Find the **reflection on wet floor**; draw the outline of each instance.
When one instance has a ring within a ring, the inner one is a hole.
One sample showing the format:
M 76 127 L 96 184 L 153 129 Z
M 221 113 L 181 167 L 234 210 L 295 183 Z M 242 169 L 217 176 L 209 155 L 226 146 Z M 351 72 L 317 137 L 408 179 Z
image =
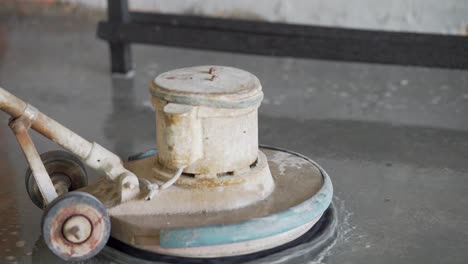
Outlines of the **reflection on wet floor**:
M 15 189 L 15 178 L 16 174 L 13 170 L 9 161 L 7 149 L 2 147 L 0 150 L 0 187 L 0 209 L 0 263 L 7 261 L 11 263 L 19 263 L 23 261 L 23 259 L 30 256 L 31 252 L 25 249 L 25 241 L 21 239 L 23 235 L 21 227 L 19 223 L 20 213 L 17 209 L 17 205 Z M 4 133 L 9 132 L 8 130 L 0 129 L 0 146 L 4 146 L 6 145 Z
M 135 82 L 134 78 L 126 78 L 122 76 L 114 76 L 111 78 L 112 90 L 112 110 L 105 123 L 104 133 L 107 138 L 113 142 L 113 148 L 115 153 L 124 159 L 133 154 L 132 150 L 135 149 L 135 143 L 140 138 L 156 138 L 155 128 L 152 122 L 154 122 L 154 110 L 151 108 L 137 103 L 135 96 L 137 88 L 134 86 Z M 128 128 L 132 128 L 132 137 L 128 137 Z M 115 120 L 121 120 L 121 122 L 115 122 Z M 145 123 L 144 127 L 140 126 Z M 138 123 L 138 127 L 134 125 Z
M 259 123 L 260 143 L 281 147 L 302 153 L 319 162 L 330 174 L 337 195 L 343 203 L 341 214 L 342 241 L 318 259 L 310 258 L 310 263 L 466 263 L 468 234 L 464 231 L 468 225 L 468 162 L 468 134 L 467 130 L 468 98 L 466 90 L 468 72 L 432 69 L 264 57 L 157 47 L 133 46 L 137 69 L 134 79 L 112 78 L 108 72 L 107 45 L 95 39 L 95 23 L 70 17 L 0 17 L 5 23 L 0 25 L 0 85 L 28 102 L 85 138 L 97 142 L 115 152 L 125 159 L 128 155 L 155 148 L 154 115 L 149 98 L 148 82 L 158 74 L 170 69 L 203 64 L 219 64 L 241 68 L 255 73 L 261 80 L 266 98 L 260 110 Z M 8 118 L 0 112 L 0 263 L 58 263 L 58 259 L 47 250 L 40 237 L 41 211 L 32 204 L 25 190 L 24 175 L 27 165 L 19 147 L 7 125 Z M 59 147 L 33 133 L 33 139 L 40 153 Z M 104 253 L 89 263 L 110 263 Z M 113 262 L 132 263 L 127 259 L 115 254 Z M 91 172 L 91 184 L 95 175 Z

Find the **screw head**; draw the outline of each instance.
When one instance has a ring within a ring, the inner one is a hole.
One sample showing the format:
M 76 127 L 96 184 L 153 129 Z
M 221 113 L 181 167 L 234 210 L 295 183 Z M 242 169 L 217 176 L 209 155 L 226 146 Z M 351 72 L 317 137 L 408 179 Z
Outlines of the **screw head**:
M 92 230 L 92 225 L 90 221 L 86 217 L 79 215 L 73 216 L 66 220 L 63 226 L 62 231 L 64 236 L 69 242 L 74 243 L 81 243 L 85 241 L 90 237 Z

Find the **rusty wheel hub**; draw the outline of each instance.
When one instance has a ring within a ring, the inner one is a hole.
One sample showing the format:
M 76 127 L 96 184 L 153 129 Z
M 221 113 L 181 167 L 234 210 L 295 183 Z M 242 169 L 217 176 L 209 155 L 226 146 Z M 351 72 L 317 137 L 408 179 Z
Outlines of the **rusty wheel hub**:
M 68 219 L 63 225 L 62 232 L 64 236 L 69 242 L 78 244 L 84 242 L 91 236 L 92 230 L 92 225 L 88 218 L 79 214 Z
M 44 240 L 51 251 L 62 258 L 62 259 L 76 261 L 87 259 L 98 253 L 106 244 L 110 234 L 110 222 L 109 217 L 105 208 L 96 198 L 89 194 L 81 192 L 70 192 L 56 199 L 45 211 L 42 223 L 42 231 Z

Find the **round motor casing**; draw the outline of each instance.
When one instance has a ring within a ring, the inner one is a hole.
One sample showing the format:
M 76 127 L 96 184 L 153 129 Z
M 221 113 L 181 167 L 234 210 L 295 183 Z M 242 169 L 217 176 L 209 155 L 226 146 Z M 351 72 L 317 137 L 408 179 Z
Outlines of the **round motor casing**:
M 186 167 L 183 173 L 192 174 L 196 178 L 213 178 L 241 173 L 248 169 L 258 159 L 258 115 L 257 110 L 263 97 L 262 87 L 258 79 L 250 73 L 239 69 L 221 66 L 199 66 L 170 71 L 159 75 L 151 84 L 152 100 L 156 110 L 156 121 L 158 156 L 159 166 L 171 169 Z

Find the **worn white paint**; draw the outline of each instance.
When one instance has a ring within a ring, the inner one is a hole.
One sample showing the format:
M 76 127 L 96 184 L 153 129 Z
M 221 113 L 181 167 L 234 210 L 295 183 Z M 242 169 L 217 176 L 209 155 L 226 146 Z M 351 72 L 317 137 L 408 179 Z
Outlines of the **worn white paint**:
M 257 110 L 263 97 L 262 89 L 259 80 L 252 74 L 242 70 L 223 66 L 198 66 L 170 71 L 158 76 L 151 85 L 151 91 L 156 114 L 158 162 L 161 168 L 176 169 L 182 166 L 185 167 L 184 172 L 193 174 L 198 179 L 215 179 L 222 174 L 228 173 L 235 175 L 248 170 L 250 165 L 257 160 L 258 152 L 258 129 Z
M 187 184 L 187 181 L 192 179 L 179 179 L 178 183 L 164 190 L 160 190 L 150 201 L 139 199 L 131 202 L 118 205 L 109 210 L 110 214 L 116 216 L 129 215 L 134 216 L 168 214 L 188 213 L 195 214 L 201 212 L 207 212 L 232 210 L 247 206 L 265 199 L 272 193 L 275 185 L 264 154 L 260 152 L 258 166 L 251 170 L 243 174 L 229 177 L 236 177 L 236 183 L 229 182 L 230 179 L 226 180 L 224 185 L 222 181 L 216 181 L 214 185 L 198 186 Z M 126 167 L 136 173 L 140 179 L 144 179 L 152 183 L 162 185 L 165 181 L 160 179 L 170 178 L 175 172 L 169 172 L 153 167 L 155 156 L 141 160 L 133 161 L 126 164 Z M 97 196 L 102 200 L 107 200 L 112 199 L 113 193 L 104 191 Z M 99 188 L 105 188 L 109 183 L 102 182 L 92 193 L 99 192 Z M 113 203 L 117 204 L 120 202 L 116 201 Z M 187 178 L 185 175 L 180 178 Z
M 259 164 L 246 174 L 237 176 L 244 180 L 239 183 L 221 186 L 192 187 L 179 184 L 158 192 L 151 201 L 135 200 L 125 203 L 120 203 L 116 197 L 115 190 L 111 181 L 106 178 L 81 190 L 94 194 L 107 207 L 112 221 L 112 236 L 136 247 L 168 254 L 193 256 L 197 254 L 195 249 L 172 249 L 168 251 L 160 246 L 159 230 L 174 227 L 184 227 L 214 225 L 233 223 L 239 223 L 246 220 L 267 216 L 275 217 L 277 213 L 302 203 L 316 194 L 323 187 L 323 177 L 319 169 L 313 164 L 309 162 L 300 167 L 292 166 L 287 167 L 287 173 L 280 174 L 279 162 L 270 162 L 268 168 L 265 163 L 277 155 L 278 151 L 264 149 L 259 154 Z M 240 243 L 215 246 L 211 252 L 207 248 L 200 248 L 199 256 L 217 256 L 243 254 L 271 247 L 291 240 L 301 235 L 307 228 L 299 230 L 289 230 L 282 235 L 269 237 L 263 240 L 252 240 Z M 156 155 L 126 163 L 125 166 L 141 178 L 154 182 L 159 182 L 157 172 L 153 167 Z M 289 160 L 291 164 L 302 164 L 303 158 L 289 154 L 280 156 Z M 271 190 L 273 183 L 270 173 L 274 175 L 275 188 Z M 308 223 L 313 225 L 315 219 Z M 239 236 L 245 235 L 239 232 Z

